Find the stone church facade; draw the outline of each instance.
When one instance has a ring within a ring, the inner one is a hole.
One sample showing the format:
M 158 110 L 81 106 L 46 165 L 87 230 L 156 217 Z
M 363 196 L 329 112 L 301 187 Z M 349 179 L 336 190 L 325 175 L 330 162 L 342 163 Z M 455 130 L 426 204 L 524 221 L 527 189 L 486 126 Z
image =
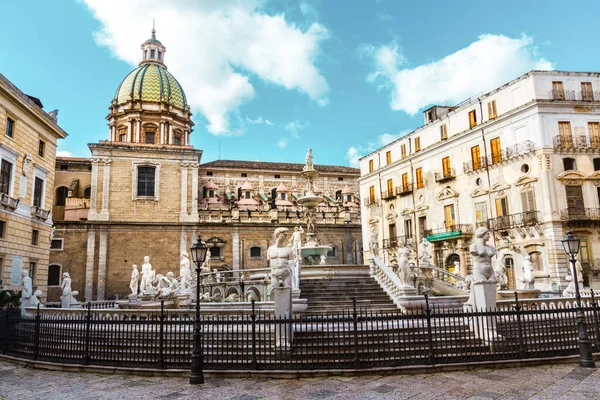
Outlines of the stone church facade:
M 82 299 L 93 300 L 127 296 L 132 264 L 140 265 L 147 254 L 157 273 L 178 272 L 181 252 L 188 250 L 199 235 L 209 244 L 212 268 L 231 271 L 267 267 L 266 253 L 275 225 L 291 228 L 305 224 L 304 210 L 295 201 L 304 193 L 306 183 L 299 177 L 303 166 L 299 164 L 220 160 L 201 164 L 202 151 L 188 144 L 193 125 L 190 110 L 183 89 L 164 64 L 165 47 L 157 40 L 153 31 L 151 39 L 142 44 L 142 62 L 120 84 L 110 107 L 108 140 L 89 144 L 91 158 L 58 158 L 56 163 L 55 198 L 53 210 L 55 229 L 50 254 L 49 279 L 68 271 L 73 279 L 73 289 L 79 291 Z M 359 170 L 347 167 L 317 165 L 316 169 L 321 173 L 317 186 L 325 201 L 320 204 L 319 234 L 322 244 L 332 244 L 328 263 L 363 263 L 359 205 L 357 199 Z M 56 300 L 60 294 L 60 286 L 49 286 L 48 301 Z

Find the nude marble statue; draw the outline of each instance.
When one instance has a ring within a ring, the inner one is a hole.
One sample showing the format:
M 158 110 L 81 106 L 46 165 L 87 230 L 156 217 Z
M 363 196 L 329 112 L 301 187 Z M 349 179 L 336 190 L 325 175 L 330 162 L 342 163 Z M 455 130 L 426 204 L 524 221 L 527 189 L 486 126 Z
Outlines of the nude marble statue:
M 294 259 L 294 254 L 291 248 L 284 245 L 288 229 L 283 227 L 276 229 L 273 235 L 273 245 L 270 246 L 267 251 L 267 259 L 269 263 L 271 271 L 271 283 L 273 288 L 282 287 L 292 287 L 292 277 L 290 264 Z

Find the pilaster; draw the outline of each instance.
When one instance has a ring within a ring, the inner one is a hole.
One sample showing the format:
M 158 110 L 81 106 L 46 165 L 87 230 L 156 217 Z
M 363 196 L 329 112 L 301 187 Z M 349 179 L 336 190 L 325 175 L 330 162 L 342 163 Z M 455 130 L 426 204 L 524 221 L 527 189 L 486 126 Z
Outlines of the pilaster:
M 98 166 L 101 160 L 102 159 L 96 158 L 92 158 L 91 162 L 92 166 L 91 179 L 90 207 L 88 215 L 88 220 L 96 220 L 97 207 L 98 187 Z
M 88 232 L 86 258 L 85 288 L 84 296 L 87 301 L 91 301 L 93 293 L 93 282 L 95 250 L 95 231 L 91 229 Z
M 106 273 L 107 259 L 107 240 L 108 232 L 105 230 L 101 230 L 99 233 L 99 254 L 98 271 L 97 294 L 97 300 L 105 300 Z
M 101 161 L 103 165 L 103 172 L 102 195 L 102 207 L 100 212 L 95 219 L 99 220 L 109 220 L 109 205 L 110 183 L 110 165 L 112 162 L 112 160 L 108 158 L 102 158 Z

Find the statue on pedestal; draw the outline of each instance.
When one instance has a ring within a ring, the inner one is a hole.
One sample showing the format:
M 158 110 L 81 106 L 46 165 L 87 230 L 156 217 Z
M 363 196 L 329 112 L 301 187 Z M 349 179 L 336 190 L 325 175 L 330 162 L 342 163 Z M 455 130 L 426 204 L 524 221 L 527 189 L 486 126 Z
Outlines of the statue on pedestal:
M 294 261 L 294 255 L 292 249 L 284 245 L 288 229 L 283 227 L 276 229 L 273 235 L 273 245 L 270 246 L 267 251 L 267 259 L 269 263 L 271 271 L 271 283 L 273 288 L 286 287 L 292 288 L 292 277 L 290 264 Z
M 72 296 L 71 279 L 69 273 L 65 272 L 63 275 L 63 280 L 61 284 L 62 293 L 61 300 L 61 308 L 70 308 L 72 300 Z
M 534 289 L 535 278 L 533 271 L 533 264 L 531 261 L 531 256 L 527 255 L 523 264 L 523 278 L 521 281 L 523 285 L 523 289 Z M 579 276 L 579 271 L 578 274 Z
M 289 243 L 288 241 L 288 246 L 291 246 L 292 250 L 296 251 L 294 252 L 299 252 L 299 248 L 301 247 L 302 240 L 302 236 L 301 236 L 304 231 L 302 227 L 298 226 L 294 228 L 294 232 L 292 234 Z
M 150 256 L 144 256 L 144 263 L 142 266 L 142 277 L 140 283 L 140 295 L 154 295 L 154 289 L 152 285 L 155 277 L 155 273 L 149 261 L 150 260 Z
M 131 296 L 137 296 L 138 292 L 139 276 L 139 272 L 138 268 L 136 264 L 133 264 L 132 268 L 132 272 L 131 276 L 130 283 Z
M 314 169 L 312 160 L 313 158 L 312 154 L 312 150 L 313 149 L 309 148 L 306 154 L 305 161 L 305 165 L 303 168 L 303 170 L 310 170 Z
M 371 228 L 369 239 L 369 247 L 370 251 L 373 256 L 378 256 L 379 254 L 379 250 L 378 233 L 375 225 L 372 225 Z
M 423 237 L 421 242 L 419 246 L 419 251 L 421 254 L 421 260 L 423 263 L 430 264 L 432 252 L 431 246 L 432 247 L 431 243 L 424 237 Z
M 504 260 L 505 254 L 503 254 L 498 256 L 495 266 L 494 270 L 498 281 L 498 288 L 501 290 L 506 290 L 508 287 L 508 278 Z
M 407 287 L 413 287 L 413 274 L 410 267 L 408 258 L 409 254 L 409 250 L 406 248 L 398 248 L 397 255 L 398 253 L 398 276 L 400 280 L 402 286 Z
M 496 253 L 496 248 L 486 244 L 490 237 L 488 228 L 484 227 L 480 227 L 476 229 L 475 237 L 476 235 L 475 243 L 471 244 L 470 249 L 470 253 L 473 257 L 473 263 L 474 267 L 473 272 L 473 283 L 481 282 L 484 283 L 497 283 L 497 281 L 491 259 Z
M 190 289 L 190 283 L 191 273 L 189 255 L 185 251 L 181 253 L 180 270 L 180 292 L 188 292 Z
M 23 289 L 21 293 L 21 312 L 23 316 L 25 312 L 25 308 L 31 306 L 31 299 L 33 295 L 32 290 L 32 281 L 27 270 L 22 270 L 21 274 L 22 278 Z
M 35 291 L 31 297 L 31 299 L 30 306 L 35 307 L 37 307 L 39 304 L 40 307 L 44 307 L 45 306 L 41 304 L 40 299 L 43 293 L 42 291 L 38 289 L 38 290 Z

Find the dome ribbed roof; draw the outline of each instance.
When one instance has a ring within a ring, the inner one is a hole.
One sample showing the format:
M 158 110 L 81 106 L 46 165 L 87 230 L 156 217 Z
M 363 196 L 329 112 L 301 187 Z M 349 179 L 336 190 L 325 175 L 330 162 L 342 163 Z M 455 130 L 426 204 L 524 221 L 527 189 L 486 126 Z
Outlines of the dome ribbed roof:
M 166 70 L 163 66 L 158 64 L 149 63 L 140 66 L 128 74 L 122 82 L 116 92 L 114 99 L 118 104 L 123 104 L 130 100 L 137 100 L 158 102 L 162 101 L 169 102 L 175 106 L 185 110 L 187 103 L 185 94 L 180 84 L 171 73 Z

